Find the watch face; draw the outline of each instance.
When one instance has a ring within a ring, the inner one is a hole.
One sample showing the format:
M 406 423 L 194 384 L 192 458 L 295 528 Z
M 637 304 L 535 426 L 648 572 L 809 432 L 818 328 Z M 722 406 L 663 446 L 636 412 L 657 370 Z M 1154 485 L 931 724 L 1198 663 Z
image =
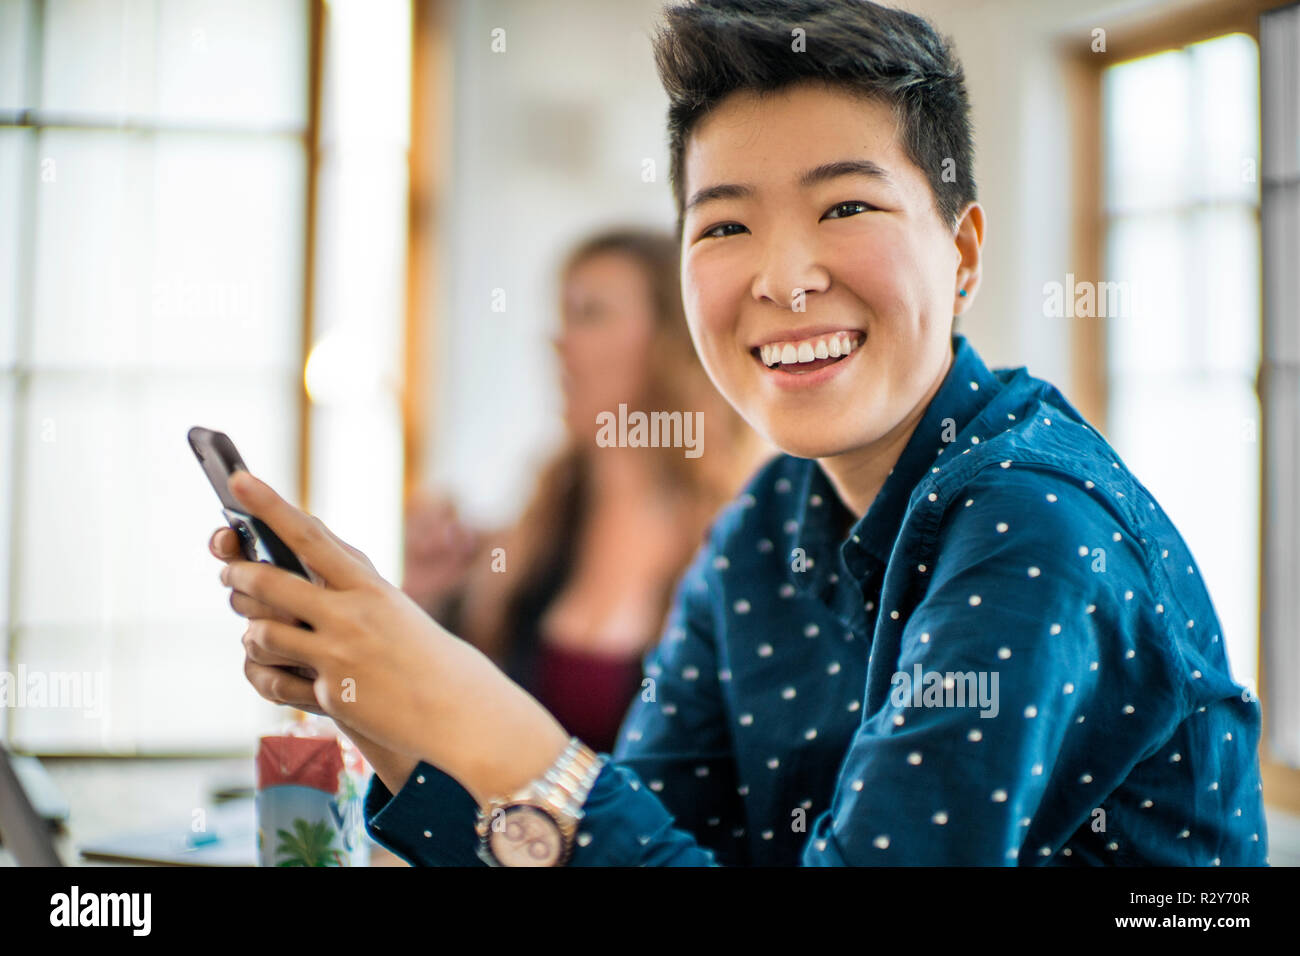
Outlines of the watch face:
M 491 822 L 488 839 L 490 850 L 502 866 L 555 866 L 559 860 L 563 845 L 560 831 L 554 820 L 541 810 L 527 805 L 514 805 L 497 814 Z

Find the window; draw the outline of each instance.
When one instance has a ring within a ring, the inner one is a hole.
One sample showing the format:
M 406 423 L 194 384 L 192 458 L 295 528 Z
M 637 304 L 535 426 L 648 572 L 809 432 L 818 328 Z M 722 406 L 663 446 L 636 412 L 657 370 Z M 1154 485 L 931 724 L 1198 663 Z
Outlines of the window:
M 410 65 L 410 3 L 306 0 L 0 0 L 0 313 L 0 668 L 11 688 L 63 683 L 91 696 L 0 708 L 0 734 L 17 747 L 46 753 L 244 751 L 283 715 L 255 695 L 242 676 L 239 627 L 201 542 L 221 521 L 219 507 L 183 438 L 194 423 L 229 432 L 253 470 L 316 513 L 393 580 L 400 569 L 402 448 L 401 381 Z
M 1103 71 L 1105 185 L 1104 276 L 1121 291 L 1106 314 L 1109 378 L 1108 439 L 1173 520 L 1190 547 L 1217 609 L 1235 679 L 1253 688 L 1257 680 L 1260 410 L 1254 383 L 1260 360 L 1258 56 L 1254 39 L 1239 32 L 1115 65 Z
M 243 685 L 237 627 L 201 543 L 221 517 L 183 438 L 190 425 L 203 424 L 230 432 L 252 465 L 283 486 L 296 491 L 302 358 L 304 229 L 310 150 L 308 137 L 310 6 L 304 2 L 0 1 L 0 296 L 0 566 L 3 570 L 4 667 L 21 686 L 75 678 L 94 698 L 86 708 L 55 698 L 0 709 L 7 739 L 17 746 L 50 753 L 246 747 L 267 715 Z
M 305 374 L 310 401 L 309 506 L 341 538 L 364 551 L 384 578 L 400 584 L 404 466 L 403 391 L 411 88 L 412 8 L 406 0 L 333 0 L 327 7 L 318 170 L 319 241 L 316 250 L 312 343 Z
M 1223 623 L 1229 657 L 1238 680 L 1258 688 L 1265 713 L 1261 757 L 1266 802 L 1300 814 L 1300 508 L 1300 342 L 1293 307 L 1300 294 L 1300 75 L 1295 54 L 1300 47 L 1300 5 L 1256 0 L 1249 4 L 1206 5 L 1185 22 L 1172 15 L 1127 32 L 1099 71 L 1101 164 L 1106 176 L 1099 245 L 1106 279 L 1130 282 L 1139 295 L 1106 322 L 1109 438 L 1174 518 L 1195 554 Z M 1082 205 L 1078 235 L 1083 258 L 1089 261 L 1091 203 Z

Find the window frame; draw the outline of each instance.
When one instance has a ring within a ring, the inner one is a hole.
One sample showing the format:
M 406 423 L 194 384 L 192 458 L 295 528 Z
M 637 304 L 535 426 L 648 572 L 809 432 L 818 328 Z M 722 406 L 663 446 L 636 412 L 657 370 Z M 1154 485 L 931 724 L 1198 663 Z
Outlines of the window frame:
M 439 292 L 444 286 L 439 266 L 442 247 L 438 230 L 437 211 L 441 208 L 450 161 L 442 147 L 448 140 L 444 127 L 450 117 L 442 93 L 452 85 L 451 12 L 447 0 L 412 0 L 410 129 L 406 258 L 406 306 L 403 341 L 404 355 L 401 400 L 404 456 L 403 485 L 403 511 L 423 485 L 427 449 L 436 444 L 437 396 L 430 357 L 436 353 L 444 310 Z

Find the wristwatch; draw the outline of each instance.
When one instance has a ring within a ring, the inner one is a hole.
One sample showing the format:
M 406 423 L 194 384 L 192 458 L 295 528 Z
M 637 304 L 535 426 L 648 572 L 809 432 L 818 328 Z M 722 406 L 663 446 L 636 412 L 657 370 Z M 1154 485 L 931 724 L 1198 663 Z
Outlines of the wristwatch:
M 478 808 L 476 830 L 480 838 L 477 853 L 481 859 L 493 866 L 562 866 L 570 859 L 579 822 L 585 814 L 581 808 L 606 761 L 573 736 L 562 753 L 542 776 L 509 797 L 492 798 Z

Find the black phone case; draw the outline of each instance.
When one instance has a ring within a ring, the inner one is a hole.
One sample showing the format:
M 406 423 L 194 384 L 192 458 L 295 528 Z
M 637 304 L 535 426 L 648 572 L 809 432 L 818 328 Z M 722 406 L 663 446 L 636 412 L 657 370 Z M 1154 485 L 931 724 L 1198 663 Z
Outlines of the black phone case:
M 188 441 L 223 505 L 222 514 L 239 538 L 241 552 L 246 560 L 268 562 L 310 581 L 310 576 L 297 557 L 267 525 L 259 519 L 242 511 L 226 486 L 226 479 L 234 470 L 248 470 L 232 441 L 224 433 L 196 426 L 187 433 Z M 282 668 L 308 680 L 314 679 L 316 675 L 296 666 Z M 307 630 L 314 630 L 309 623 L 302 622 L 300 626 Z
M 246 560 L 268 562 L 311 581 L 310 576 L 297 557 L 266 524 L 256 517 L 243 512 L 226 487 L 226 480 L 235 470 L 248 470 L 232 441 L 224 433 L 196 426 L 188 431 L 188 441 L 223 505 L 222 514 L 239 537 L 241 552 Z

